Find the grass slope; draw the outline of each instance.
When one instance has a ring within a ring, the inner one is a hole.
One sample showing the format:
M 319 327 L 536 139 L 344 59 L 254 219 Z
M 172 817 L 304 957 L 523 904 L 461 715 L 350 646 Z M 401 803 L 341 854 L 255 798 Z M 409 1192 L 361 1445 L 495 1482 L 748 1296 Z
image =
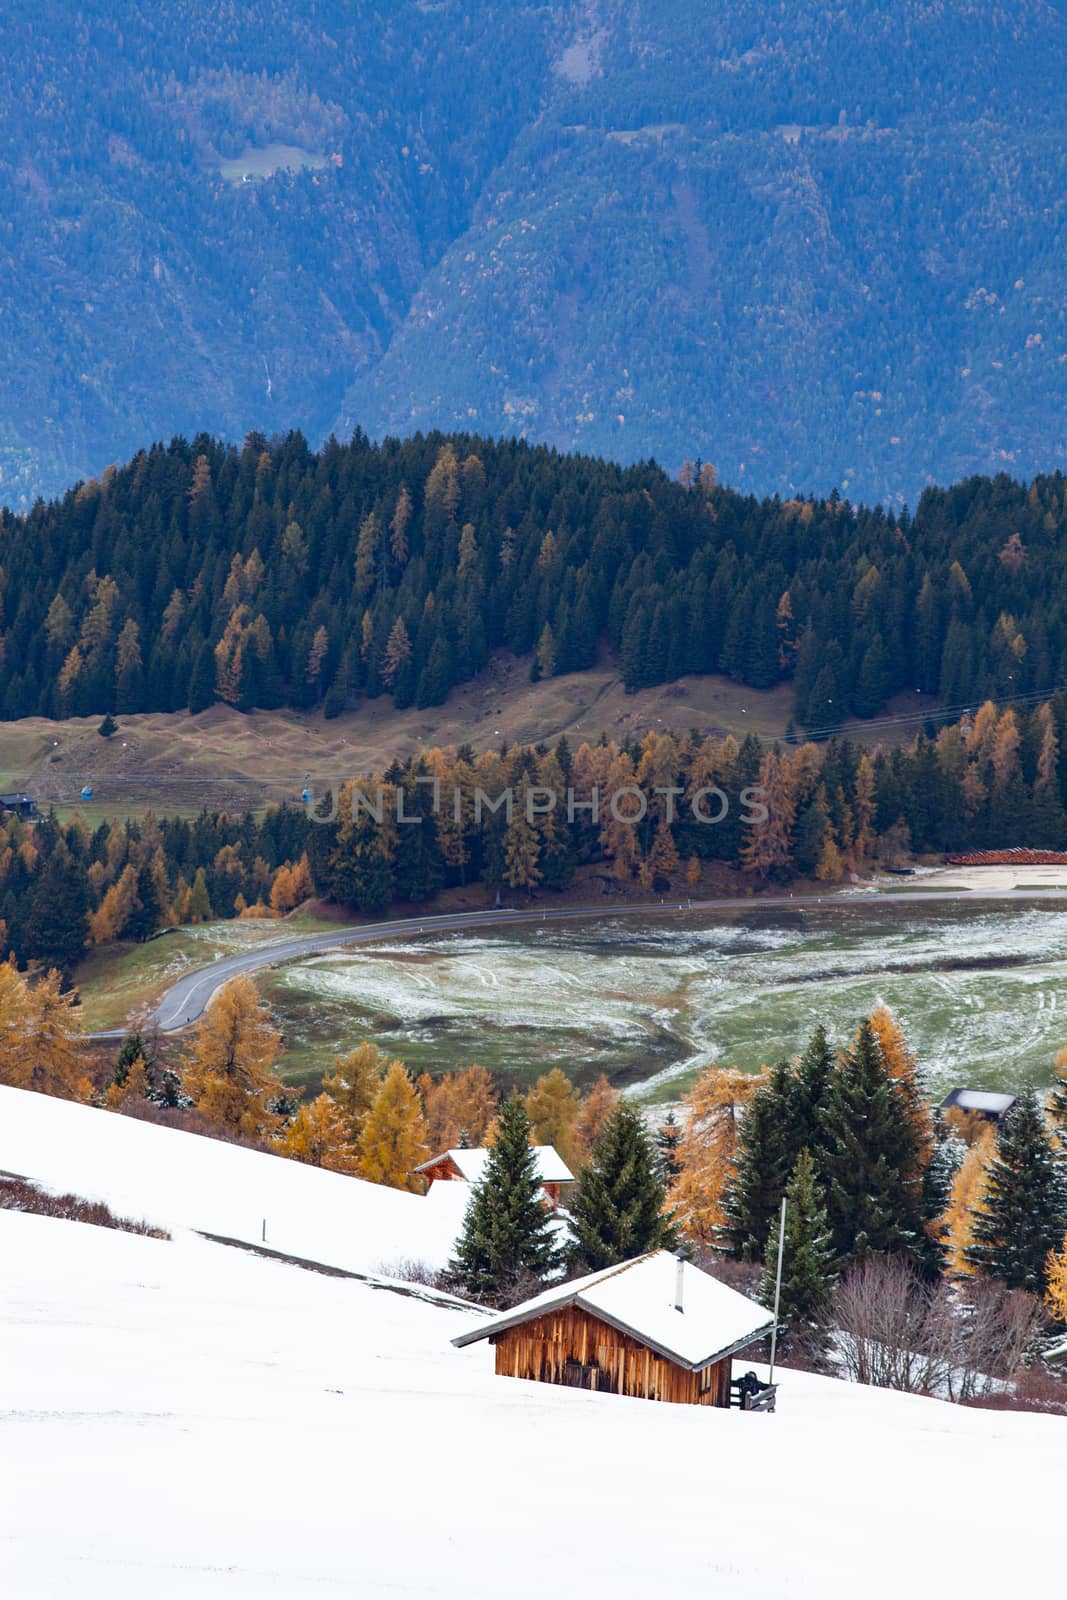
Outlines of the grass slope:
M 552 741 L 565 734 L 574 747 L 586 739 L 639 737 L 650 729 L 758 735 L 768 741 L 785 735 L 792 710 L 792 687 L 786 683 L 766 692 L 747 688 L 720 676 L 689 677 L 627 696 L 613 663 L 535 684 L 529 682 L 529 661 L 501 653 L 479 678 L 452 691 L 442 708 L 396 710 L 390 695 L 367 702 L 357 711 L 326 722 L 320 714 L 285 711 L 242 714 L 221 703 L 194 717 L 183 713 L 122 716 L 118 733 L 108 740 L 98 736 L 99 717 L 53 721 L 36 717 L 0 725 L 0 783 L 26 788 L 42 805 L 55 804 L 61 812 L 80 811 L 91 821 L 146 812 L 195 815 L 202 807 L 242 810 L 282 801 L 299 801 L 306 774 L 317 791 L 385 766 L 426 746 L 470 743 L 479 750 L 508 742 Z M 887 713 L 933 708 L 927 701 L 909 695 L 906 706 L 891 701 Z M 95 790 L 92 802 L 81 802 L 80 791 L 87 782 Z M 864 725 L 856 722 L 847 731 L 863 740 Z

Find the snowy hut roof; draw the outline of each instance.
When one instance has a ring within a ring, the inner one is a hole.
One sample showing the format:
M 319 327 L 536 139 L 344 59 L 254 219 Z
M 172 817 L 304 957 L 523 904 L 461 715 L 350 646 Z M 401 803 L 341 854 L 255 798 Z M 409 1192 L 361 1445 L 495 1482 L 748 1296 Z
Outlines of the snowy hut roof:
M 730 1355 L 769 1333 L 774 1319 L 767 1310 L 689 1263 L 681 1267 L 681 1310 L 677 1308 L 679 1262 L 670 1252 L 660 1250 L 552 1288 L 452 1340 L 460 1348 L 572 1304 L 627 1335 L 634 1337 L 670 1361 L 694 1371 Z
M 450 1149 L 438 1154 L 415 1169 L 417 1173 L 422 1173 L 447 1158 L 451 1160 L 466 1181 L 473 1184 L 482 1178 L 489 1154 L 488 1147 L 469 1149 Z M 574 1177 L 553 1146 L 535 1146 L 536 1175 L 540 1183 L 572 1182 Z
M 1017 1097 L 1011 1094 L 984 1091 L 964 1088 L 957 1088 L 952 1090 L 941 1104 L 942 1110 L 956 1107 L 965 1111 L 975 1111 L 998 1117 L 1004 1116 L 1016 1102 Z

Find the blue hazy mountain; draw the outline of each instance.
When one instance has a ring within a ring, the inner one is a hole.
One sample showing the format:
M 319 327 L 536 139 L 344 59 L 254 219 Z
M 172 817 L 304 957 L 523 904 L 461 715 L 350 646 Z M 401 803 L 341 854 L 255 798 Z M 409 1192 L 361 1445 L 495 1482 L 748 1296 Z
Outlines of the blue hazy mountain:
M 0 499 L 16 504 L 127 455 L 159 434 L 302 428 L 312 440 L 359 424 L 373 435 L 438 427 L 524 436 L 628 459 L 653 455 L 669 468 L 700 454 L 731 482 L 761 491 L 840 488 L 855 498 L 914 498 L 924 484 L 1003 468 L 1020 477 L 1064 465 L 1067 17 L 1040 2 L 592 0 L 554 5 L 356 0 L 183 0 L 151 9 L 130 0 L 7 0 L 0 25 L 7 91 L 0 108 Z

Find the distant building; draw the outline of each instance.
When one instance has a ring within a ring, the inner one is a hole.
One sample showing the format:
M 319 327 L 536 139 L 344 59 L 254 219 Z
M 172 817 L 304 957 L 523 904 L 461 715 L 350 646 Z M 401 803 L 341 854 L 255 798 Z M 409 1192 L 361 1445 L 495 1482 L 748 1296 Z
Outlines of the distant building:
M 0 814 L 11 813 L 24 818 L 33 818 L 37 816 L 37 809 L 35 800 L 29 795 L 24 793 L 8 793 L 0 795 Z
M 749 1375 L 735 1383 L 732 1377 L 732 1356 L 770 1334 L 774 1318 L 765 1308 L 666 1251 L 658 1251 L 550 1289 L 452 1340 L 460 1348 L 488 1338 L 495 1348 L 495 1371 L 500 1375 L 667 1402 L 726 1408 L 736 1402 L 746 1409 L 773 1409 L 774 1390 Z
M 963 1112 L 971 1113 L 987 1121 L 1000 1123 L 1016 1103 L 1017 1099 L 1015 1095 L 962 1088 L 955 1088 L 941 1103 L 941 1110 L 957 1109 Z
M 450 1149 L 432 1158 L 414 1170 L 429 1183 L 452 1182 L 477 1183 L 482 1177 L 489 1154 L 488 1148 L 481 1147 L 472 1149 Z M 552 1146 L 534 1146 L 537 1173 L 548 1203 L 554 1208 L 560 1204 L 561 1185 L 574 1182 L 574 1176 Z

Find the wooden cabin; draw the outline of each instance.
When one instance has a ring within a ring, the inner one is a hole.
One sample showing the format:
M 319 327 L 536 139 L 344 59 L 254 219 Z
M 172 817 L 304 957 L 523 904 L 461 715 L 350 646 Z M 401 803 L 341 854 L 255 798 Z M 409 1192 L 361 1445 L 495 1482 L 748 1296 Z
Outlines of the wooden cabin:
M 770 1334 L 773 1319 L 767 1310 L 705 1273 L 663 1250 L 553 1288 L 452 1340 L 460 1348 L 487 1338 L 494 1345 L 496 1374 L 672 1403 L 725 1407 L 732 1403 L 732 1356 Z
M 946 1111 L 955 1109 L 986 1122 L 1000 1123 L 1017 1103 L 1017 1096 L 1009 1094 L 955 1087 L 941 1103 L 941 1110 Z
M 457 1181 L 473 1184 L 479 1182 L 484 1173 L 489 1154 L 488 1148 L 461 1149 L 457 1148 L 444 1151 L 417 1167 L 414 1171 L 431 1185 L 436 1182 Z M 548 1206 L 553 1209 L 558 1208 L 563 1185 L 574 1182 L 574 1176 L 552 1146 L 534 1146 L 538 1177 Z
M 37 806 L 33 797 L 25 793 L 17 792 L 0 794 L 0 814 L 9 813 L 25 819 L 31 819 L 37 817 Z

